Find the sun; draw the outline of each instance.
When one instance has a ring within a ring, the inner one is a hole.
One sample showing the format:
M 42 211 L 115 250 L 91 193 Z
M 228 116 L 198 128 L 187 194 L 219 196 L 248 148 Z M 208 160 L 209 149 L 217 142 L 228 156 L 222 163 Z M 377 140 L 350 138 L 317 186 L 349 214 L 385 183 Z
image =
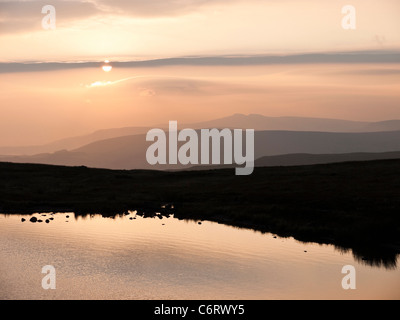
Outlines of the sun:
M 102 66 L 103 71 L 106 72 L 110 72 L 112 70 L 112 66 L 108 64 L 110 63 L 109 60 L 105 60 L 104 63 L 106 64 Z

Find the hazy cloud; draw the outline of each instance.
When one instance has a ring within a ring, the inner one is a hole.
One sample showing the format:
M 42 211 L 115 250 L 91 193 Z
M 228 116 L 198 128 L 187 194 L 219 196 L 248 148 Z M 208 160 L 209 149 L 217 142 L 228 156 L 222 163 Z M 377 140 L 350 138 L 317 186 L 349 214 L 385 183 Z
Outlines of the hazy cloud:
M 400 75 L 400 69 L 366 69 L 364 70 L 355 70 L 337 73 L 338 74 L 361 75 L 370 76 L 375 76 L 394 75 Z
M 42 20 L 45 15 L 41 13 L 44 6 L 49 4 L 49 1 L 23 1 L 13 0 L 11 1 L 0 1 L 0 34 L 19 32 L 29 30 L 34 31 L 40 29 Z M 51 3 L 56 9 L 57 23 L 63 23 L 67 21 L 83 19 L 93 16 L 102 12 L 94 3 L 85 1 L 73 0 L 52 0 Z
M 173 16 L 190 13 L 209 5 L 222 4 L 226 4 L 228 5 L 240 0 L 150 0 L 97 0 L 98 4 L 107 6 L 111 10 L 115 9 L 122 14 L 128 14 L 133 16 L 148 17 L 152 17 Z
M 359 51 L 355 52 L 333 53 L 304 54 L 279 56 L 239 56 L 233 57 L 229 56 L 207 57 L 198 57 L 178 58 L 162 59 L 142 61 L 112 62 L 113 67 L 118 68 L 146 68 L 166 66 L 242 66 L 292 64 L 322 64 L 326 63 L 361 64 L 369 64 L 378 63 L 383 64 L 400 63 L 400 52 L 390 51 Z M 0 63 L 0 73 L 23 72 L 34 72 L 60 70 L 87 68 L 101 68 L 102 62 L 84 62 L 82 63 Z M 388 72 L 393 74 L 393 71 Z
M 142 85 L 149 91 L 155 93 L 169 94 L 186 95 L 199 95 L 207 93 L 214 93 L 213 94 L 217 93 L 221 90 L 222 86 L 221 84 L 211 81 L 204 81 L 195 79 L 175 78 L 167 78 L 165 79 L 155 79 L 141 82 L 141 86 Z
M 71 18 L 83 18 L 100 12 L 99 8 L 93 2 L 74 0 L 62 0 L 42 1 L 23 1 L 14 0 L 10 1 L 0 1 L 0 18 L 5 19 L 20 19 L 24 18 L 28 19 L 37 18 L 41 19 L 43 15 L 41 12 L 43 7 L 50 4 L 54 6 L 59 14 L 60 18 L 70 19 Z
M 106 15 L 119 15 L 146 18 L 174 16 L 191 13 L 202 7 L 211 5 L 227 3 L 227 0 L 153 0 L 149 1 L 145 0 L 95 0 L 91 1 L 73 0 L 61 0 L 43 1 L 9 0 L 0 0 L 0 34 L 18 32 L 29 30 L 37 30 L 41 25 L 41 21 L 44 15 L 41 12 L 42 7 L 49 4 L 53 5 L 56 9 L 57 15 L 57 21 L 62 23 L 67 21 L 85 19 L 99 14 Z M 229 3 L 234 2 L 242 0 L 230 0 Z

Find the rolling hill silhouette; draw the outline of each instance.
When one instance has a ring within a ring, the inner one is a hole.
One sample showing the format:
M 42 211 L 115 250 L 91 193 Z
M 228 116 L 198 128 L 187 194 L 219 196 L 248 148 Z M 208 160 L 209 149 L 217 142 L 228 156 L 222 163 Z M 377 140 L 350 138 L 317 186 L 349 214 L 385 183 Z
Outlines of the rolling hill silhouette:
M 275 165 L 295 165 L 363 160 L 391 159 L 399 158 L 400 142 L 400 131 L 385 132 L 353 133 L 306 132 L 296 131 L 258 131 L 255 136 L 255 158 L 258 164 L 271 162 Z M 181 165 L 173 166 L 150 166 L 146 160 L 146 150 L 153 142 L 146 142 L 146 134 L 141 134 L 114 138 L 94 142 L 79 148 L 69 151 L 65 150 L 52 153 L 47 153 L 30 156 L 1 156 L 0 161 L 75 166 L 84 166 L 96 168 L 119 169 L 155 169 L 162 170 L 167 169 L 172 170 L 189 168 Z M 281 156 L 273 158 L 265 158 L 263 157 Z
M 188 124 L 179 123 L 180 129 L 189 128 L 197 129 L 208 128 L 225 128 L 254 129 L 257 131 L 277 130 L 284 131 L 341 132 L 376 132 L 395 131 L 400 130 L 400 120 L 394 120 L 378 122 L 362 122 L 342 120 L 316 118 L 294 117 L 269 117 L 261 115 L 252 114 L 250 115 L 236 114 L 231 116 L 203 122 Z M 98 141 L 131 135 L 135 135 L 144 134 L 153 128 L 168 128 L 168 122 L 150 127 L 129 127 L 100 130 L 88 135 L 85 135 L 63 139 L 47 144 L 35 146 L 16 146 L 0 147 L 0 155 L 35 155 L 43 153 L 53 153 L 62 150 L 66 150 L 70 151 Z

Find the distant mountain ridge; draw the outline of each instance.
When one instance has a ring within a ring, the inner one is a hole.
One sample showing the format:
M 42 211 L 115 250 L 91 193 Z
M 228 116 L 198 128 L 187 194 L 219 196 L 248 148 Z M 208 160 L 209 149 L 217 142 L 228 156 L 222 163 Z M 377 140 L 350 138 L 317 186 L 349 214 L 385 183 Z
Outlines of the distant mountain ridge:
M 279 156 L 294 154 L 303 154 L 303 157 L 289 163 L 295 165 L 302 161 L 307 164 L 317 161 L 316 163 L 324 163 L 346 161 L 351 158 L 347 158 L 342 154 L 400 152 L 400 131 L 384 132 L 356 133 L 301 132 L 297 131 L 257 131 L 255 135 L 255 159 L 260 159 L 264 157 Z M 186 169 L 188 166 L 150 166 L 146 160 L 146 151 L 153 142 L 146 142 L 146 134 L 140 134 L 97 141 L 82 147 L 69 151 L 62 151 L 31 156 L 0 156 L 0 161 L 23 163 L 35 163 L 74 166 L 86 166 L 96 168 L 121 169 L 146 169 L 173 170 Z M 380 155 L 370 155 L 368 160 L 383 159 Z M 280 165 L 277 159 L 288 161 L 289 155 L 284 158 L 276 158 L 274 164 Z M 314 155 L 312 159 L 304 160 L 304 154 Z M 272 161 L 270 158 L 264 161 Z M 320 155 L 318 160 L 316 155 Z
M 400 159 L 400 151 L 396 152 L 370 153 L 357 153 L 335 154 L 291 154 L 272 156 L 266 156 L 255 160 L 255 167 L 276 167 L 297 166 L 327 164 L 349 162 L 375 161 L 380 160 L 389 160 Z M 194 166 L 186 170 L 210 170 L 224 168 L 235 168 L 237 165 L 224 165 L 220 166 Z
M 360 133 L 365 132 L 373 132 L 400 131 L 400 120 L 392 120 L 377 122 L 366 122 L 342 120 L 318 118 L 294 117 L 271 117 L 255 114 L 246 115 L 242 114 L 235 114 L 235 115 L 213 120 L 190 124 L 178 123 L 179 129 L 190 128 L 196 129 L 209 128 L 227 128 L 254 129 L 258 131 L 299 131 L 322 132 L 356 132 Z M 34 155 L 44 153 L 53 153 L 62 150 L 70 151 L 98 141 L 132 135 L 146 134 L 151 128 L 168 128 L 168 122 L 150 127 L 129 127 L 99 130 L 91 134 L 59 140 L 52 143 L 37 146 L 7 147 L 0 147 L 0 155 Z
M 146 133 L 150 129 L 146 127 L 124 127 L 126 128 L 121 128 L 98 130 L 91 134 L 74 137 L 67 138 L 55 141 L 47 144 L 34 146 L 8 147 L 0 147 L 0 155 L 32 155 L 44 153 L 50 153 L 59 151 L 64 150 L 72 150 L 94 142 L 123 136 L 142 134 Z
M 273 130 L 288 131 L 310 131 L 333 132 L 368 132 L 374 130 L 374 126 L 371 126 L 369 131 L 368 127 L 375 123 L 343 120 L 318 118 L 294 117 L 271 117 L 255 114 L 243 115 L 245 114 L 233 114 L 235 115 L 214 120 L 197 123 L 192 125 L 195 129 L 212 127 L 221 128 L 239 128 L 243 129 L 248 128 L 254 129 L 257 131 Z M 400 130 L 400 120 L 393 120 L 398 126 L 398 130 Z M 378 131 L 391 131 L 389 130 L 384 130 L 384 124 Z M 393 126 L 392 122 L 390 128 L 391 130 Z

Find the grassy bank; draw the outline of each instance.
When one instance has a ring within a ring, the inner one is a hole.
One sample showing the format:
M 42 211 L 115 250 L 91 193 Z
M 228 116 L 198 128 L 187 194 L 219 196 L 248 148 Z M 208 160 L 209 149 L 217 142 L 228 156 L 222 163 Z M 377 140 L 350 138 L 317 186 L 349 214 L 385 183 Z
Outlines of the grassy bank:
M 339 244 L 346 246 L 367 246 L 374 244 L 396 245 L 400 243 L 400 160 L 389 160 L 295 167 L 256 168 L 253 175 L 245 177 L 234 176 L 234 169 L 189 172 L 121 171 L 90 169 L 83 167 L 64 167 L 37 165 L 0 163 L 0 213 L 58 212 L 97 213 L 112 215 L 136 209 L 149 213 L 159 211 L 163 204 L 173 204 L 175 216 L 182 219 L 208 220 L 296 237 L 297 239 Z

